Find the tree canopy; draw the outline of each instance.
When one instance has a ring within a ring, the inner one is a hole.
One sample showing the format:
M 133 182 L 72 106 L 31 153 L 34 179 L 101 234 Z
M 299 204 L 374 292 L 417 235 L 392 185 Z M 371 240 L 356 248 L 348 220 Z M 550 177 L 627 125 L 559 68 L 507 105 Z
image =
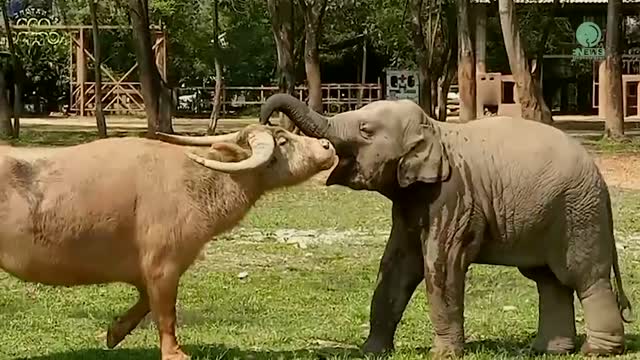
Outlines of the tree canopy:
M 218 51 L 224 65 L 224 80 L 226 85 L 272 85 L 277 83 L 277 57 L 266 0 L 219 0 L 220 48 L 214 46 L 214 0 L 149 0 L 151 22 L 164 28 L 168 34 L 168 85 L 172 87 L 213 86 L 215 76 L 214 51 Z M 417 68 L 411 21 L 406 0 L 328 0 L 318 43 L 323 82 L 355 82 L 359 80 L 363 40 L 367 43 L 367 82 L 376 82 L 385 67 Z M 26 78 L 25 93 L 47 97 L 47 103 L 52 104 L 68 98 L 69 66 L 68 44 L 64 42 L 55 46 L 21 46 L 19 50 L 24 66 Z M 23 9 L 33 7 L 44 9 L 47 17 L 64 24 L 91 24 L 88 0 L 12 0 L 8 2 L 9 16 L 15 20 Z M 136 60 L 131 32 L 127 30 L 109 30 L 101 33 L 101 46 L 104 64 L 116 74 L 126 71 Z M 525 51 L 529 58 L 534 58 L 541 38 L 541 19 L 549 14 L 549 6 L 540 4 L 525 10 L 519 8 L 518 15 Z M 495 15 L 488 19 L 487 67 L 494 71 L 508 71 L 508 62 L 501 37 L 499 21 Z M 101 24 L 130 25 L 129 10 L 125 0 L 101 0 L 97 15 Z M 301 11 L 296 5 L 294 51 L 296 79 L 299 84 L 305 79 L 304 58 L 304 26 Z M 546 46 L 550 50 L 573 41 L 572 25 L 565 19 L 553 22 Z M 589 72 L 589 67 L 578 69 L 577 63 L 576 70 Z

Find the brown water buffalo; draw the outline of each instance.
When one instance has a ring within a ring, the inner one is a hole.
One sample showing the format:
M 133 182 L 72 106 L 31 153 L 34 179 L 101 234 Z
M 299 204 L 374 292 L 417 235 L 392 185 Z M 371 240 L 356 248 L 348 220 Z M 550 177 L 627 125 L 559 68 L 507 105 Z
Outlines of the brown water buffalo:
M 159 330 L 162 360 L 181 360 L 190 358 L 181 350 L 175 335 L 176 316 L 175 307 L 179 279 L 194 261 L 205 244 L 218 234 L 234 227 L 245 215 L 262 194 L 276 188 L 295 185 L 332 166 L 335 160 L 335 150 L 327 140 L 298 136 L 277 127 L 251 125 L 234 134 L 195 138 L 158 134 L 162 141 L 139 138 L 111 138 L 69 147 L 51 148 L 22 148 L 0 145 L 0 268 L 24 281 L 66 286 L 121 282 L 136 286 L 140 297 L 135 305 L 109 325 L 107 339 L 108 348 L 113 348 L 125 338 L 150 311 Z M 207 149 L 188 148 L 175 144 L 212 145 Z

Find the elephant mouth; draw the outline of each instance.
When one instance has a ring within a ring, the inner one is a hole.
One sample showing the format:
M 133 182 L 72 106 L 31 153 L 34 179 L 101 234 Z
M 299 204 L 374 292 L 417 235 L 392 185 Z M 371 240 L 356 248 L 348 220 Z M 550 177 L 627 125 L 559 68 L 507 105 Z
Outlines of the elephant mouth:
M 346 180 L 351 176 L 355 161 L 354 157 L 339 157 L 338 163 L 329 176 L 326 181 L 326 186 L 337 185 L 346 185 Z

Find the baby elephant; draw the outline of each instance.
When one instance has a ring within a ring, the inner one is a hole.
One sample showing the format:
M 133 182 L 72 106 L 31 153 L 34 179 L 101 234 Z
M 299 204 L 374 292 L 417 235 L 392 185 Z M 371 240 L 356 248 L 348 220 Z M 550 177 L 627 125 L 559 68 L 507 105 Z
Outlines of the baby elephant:
M 284 112 L 306 135 L 329 139 L 337 150 L 339 161 L 327 180 L 327 185 L 338 184 L 358 190 L 375 190 L 393 201 L 391 231 L 381 262 L 371 304 L 369 335 L 363 347 L 365 352 L 376 353 L 392 350 L 397 326 L 415 289 L 424 279 L 429 300 L 430 316 L 435 335 L 432 349 L 435 356 L 463 355 L 465 342 L 464 319 L 465 274 L 471 264 L 487 264 L 517 267 L 523 275 L 536 282 L 539 296 L 539 316 L 537 336 L 532 344 L 534 350 L 551 353 L 569 353 L 575 350 L 574 292 L 578 296 L 584 311 L 586 338 L 581 350 L 584 354 L 613 355 L 624 351 L 624 322 L 633 319 L 631 306 L 623 290 L 614 237 L 610 194 L 606 182 L 590 155 L 580 143 L 557 128 L 521 118 L 493 117 L 461 124 L 434 121 L 415 103 L 409 100 L 377 101 L 356 110 L 344 112 L 329 118 L 315 112 L 298 99 L 286 94 L 275 94 L 268 99 L 261 110 L 261 122 L 266 123 L 274 110 Z M 610 280 L 613 269 L 616 293 Z
M 183 360 L 189 358 L 180 348 L 175 335 L 176 316 L 175 307 L 179 278 L 192 264 L 205 244 L 218 234 L 234 227 L 245 215 L 262 194 L 276 188 L 295 185 L 332 166 L 336 158 L 333 146 L 326 140 L 297 136 L 280 128 L 252 125 L 239 132 L 227 135 L 195 138 L 158 134 L 161 139 L 176 143 L 211 145 L 208 150 L 195 150 L 199 155 L 175 144 L 139 138 L 112 138 L 64 148 L 26 148 L 0 146 L 0 268 L 25 281 L 67 286 L 120 282 L 131 284 L 139 290 L 138 302 L 108 327 L 107 346 L 112 349 L 125 338 L 150 311 L 153 315 L 159 330 L 162 360 Z

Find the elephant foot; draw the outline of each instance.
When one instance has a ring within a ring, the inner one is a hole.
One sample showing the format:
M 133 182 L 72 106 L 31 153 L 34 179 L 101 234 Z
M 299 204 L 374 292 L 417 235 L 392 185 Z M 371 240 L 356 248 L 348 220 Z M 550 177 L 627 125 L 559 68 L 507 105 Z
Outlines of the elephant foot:
M 438 360 L 458 359 L 463 357 L 464 352 L 462 348 L 439 348 L 438 347 L 430 349 L 431 359 Z
M 624 352 L 624 336 L 622 335 L 595 333 L 587 330 L 587 338 L 581 349 L 581 353 L 586 356 L 610 356 L 619 355 Z
M 555 337 L 551 339 L 546 339 L 548 338 L 537 336 L 530 346 L 530 348 L 534 353 L 541 354 L 564 355 L 572 353 L 575 349 L 575 343 L 573 338 L 567 337 Z
M 376 355 L 380 355 L 391 352 L 394 350 L 393 340 L 380 339 L 376 338 L 370 336 L 366 341 L 362 347 L 362 352 L 366 354 Z
M 609 356 L 622 354 L 624 351 L 624 327 L 615 295 L 612 290 L 608 279 L 598 282 L 581 294 L 581 300 L 584 311 L 586 327 L 586 339 L 581 350 L 582 354 L 593 356 Z
M 464 353 L 464 343 L 452 343 L 446 342 L 436 337 L 434 341 L 434 345 L 430 351 L 432 359 L 438 360 L 453 359 L 457 359 L 463 357 Z

